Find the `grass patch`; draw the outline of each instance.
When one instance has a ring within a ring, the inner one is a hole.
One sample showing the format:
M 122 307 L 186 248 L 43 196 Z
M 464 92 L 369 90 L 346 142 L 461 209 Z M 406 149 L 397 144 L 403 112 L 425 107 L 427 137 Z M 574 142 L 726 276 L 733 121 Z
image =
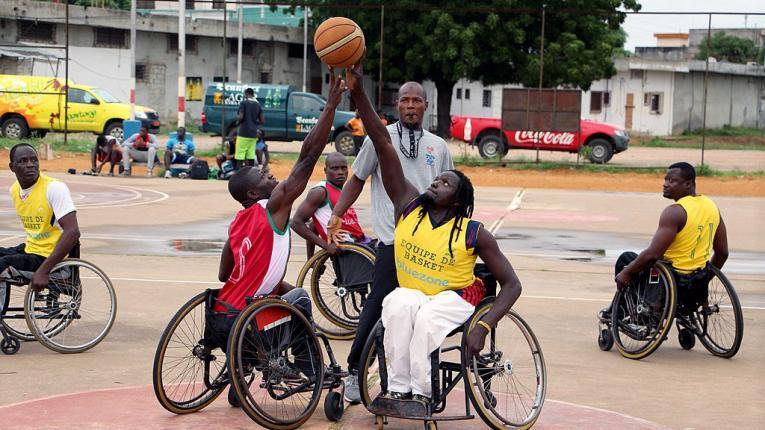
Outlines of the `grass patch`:
M 761 137 L 765 137 L 765 130 L 756 128 L 734 127 L 725 127 L 717 129 L 708 129 L 705 131 L 700 130 L 688 131 L 683 132 L 684 136 L 700 136 L 704 135 L 709 136 L 742 136 Z
M 63 135 L 48 136 L 44 139 L 36 138 L 29 138 L 21 140 L 17 139 L 0 138 L 0 148 L 9 149 L 20 142 L 28 143 L 36 149 L 38 149 L 41 144 L 46 143 L 50 144 L 54 151 L 80 153 L 89 153 L 95 143 L 95 137 L 90 140 L 86 140 L 79 138 L 70 138 L 69 137 L 65 145 Z
M 669 141 L 656 137 L 640 144 L 635 144 L 635 146 L 658 148 L 676 148 L 697 149 L 701 149 L 702 146 L 700 142 Z M 734 143 L 706 142 L 704 146 L 705 150 L 716 150 L 720 149 L 735 150 L 752 150 L 765 151 L 765 145 L 756 143 Z

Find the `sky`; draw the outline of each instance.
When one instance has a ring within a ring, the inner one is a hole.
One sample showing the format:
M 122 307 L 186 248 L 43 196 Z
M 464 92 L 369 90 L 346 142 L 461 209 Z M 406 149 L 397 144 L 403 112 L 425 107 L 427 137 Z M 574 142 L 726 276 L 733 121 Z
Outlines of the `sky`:
M 687 32 L 692 28 L 707 28 L 708 22 L 708 15 L 628 15 L 623 26 L 628 35 L 626 49 L 634 51 L 635 46 L 657 46 L 653 33 Z M 641 11 L 662 12 L 742 12 L 765 13 L 765 0 L 637 0 L 642 6 Z M 765 15 L 757 16 L 734 16 L 712 15 L 712 28 L 735 28 L 744 27 L 765 29 Z

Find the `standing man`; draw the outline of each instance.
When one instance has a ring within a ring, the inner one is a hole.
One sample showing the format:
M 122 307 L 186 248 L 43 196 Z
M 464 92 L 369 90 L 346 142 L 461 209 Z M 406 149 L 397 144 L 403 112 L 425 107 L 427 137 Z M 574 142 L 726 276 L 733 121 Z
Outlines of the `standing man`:
M 706 196 L 696 193 L 695 184 L 695 168 L 685 161 L 670 165 L 664 179 L 663 196 L 676 202 L 665 208 L 661 214 L 658 227 L 649 246 L 639 254 L 632 252 L 625 252 L 620 255 L 615 264 L 615 281 L 618 289 L 623 289 L 629 286 L 634 279 L 639 279 L 643 271 L 650 268 L 657 260 L 662 259 L 670 262 L 677 281 L 679 303 L 685 303 L 686 299 L 696 299 L 705 300 L 707 296 L 707 284 L 697 282 L 694 273 L 705 269 L 708 263 L 721 270 L 728 256 L 727 231 L 719 210 L 715 203 Z M 599 318 L 603 321 L 611 319 L 611 307 L 600 312 Z
M 349 375 L 345 383 L 345 399 L 353 404 L 361 401 L 358 383 L 359 362 L 364 344 L 371 330 L 381 315 L 383 299 L 398 286 L 394 258 L 394 207 L 383 186 L 381 172 L 374 146 L 367 137 L 352 167 L 353 174 L 344 186 L 340 197 L 333 210 L 328 229 L 333 242 L 339 240 L 338 232 L 342 227 L 342 217 L 359 196 L 367 179 L 371 177 L 372 206 L 374 215 L 374 230 L 380 241 L 376 251 L 375 271 L 372 289 L 362 310 L 356 334 L 348 357 Z M 420 83 L 408 82 L 401 86 L 398 92 L 398 107 L 400 121 L 386 127 L 403 169 L 405 177 L 422 194 L 439 174 L 454 167 L 446 142 L 441 138 L 423 129 L 422 124 L 428 105 L 427 94 Z
M 179 127 L 176 132 L 176 136 L 169 139 L 166 145 L 166 150 L 164 154 L 165 174 L 165 178 L 170 178 L 172 173 L 170 168 L 171 164 L 191 164 L 195 159 L 193 156 L 195 150 L 195 146 L 189 136 L 187 135 L 184 127 Z
M 355 117 L 348 121 L 346 125 L 351 129 L 354 142 L 354 153 L 358 154 L 366 136 L 366 132 L 358 110 L 355 113 Z
M 109 176 L 114 176 L 113 172 L 115 165 L 119 164 L 123 157 L 122 151 L 116 138 L 110 136 L 98 135 L 95 145 L 91 152 L 91 174 L 99 175 L 105 163 L 110 162 L 110 167 Z M 97 167 L 96 165 L 96 160 L 100 163 Z
M 123 164 L 124 170 L 121 175 L 129 176 L 131 173 L 131 156 L 135 162 L 147 162 L 147 177 L 152 177 L 156 154 L 159 147 L 158 141 L 155 135 L 148 133 L 148 128 L 142 125 L 139 132 L 133 135 L 123 142 Z
M 258 130 L 265 122 L 262 108 L 255 98 L 255 94 L 252 88 L 245 89 L 245 98 L 240 104 L 238 111 L 238 123 L 239 123 L 235 157 L 236 169 L 246 164 L 254 167 L 255 153 L 258 138 Z
M 337 152 L 327 154 L 324 170 L 326 179 L 320 182 L 310 190 L 305 200 L 301 203 L 293 217 L 290 225 L 295 232 L 306 240 L 307 258 L 311 258 L 314 253 L 315 246 L 319 246 L 331 255 L 336 255 L 341 251 L 336 243 L 330 243 L 327 232 L 327 226 L 332 215 L 332 211 L 338 200 L 348 175 L 348 166 L 346 157 Z M 365 236 L 355 211 L 351 206 L 345 213 L 342 219 L 342 229 L 348 233 L 343 241 L 365 242 Z M 311 229 L 307 224 L 312 217 L 313 223 Z
M 68 187 L 62 182 L 48 176 L 40 174 L 38 156 L 34 148 L 26 143 L 20 143 L 11 148 L 9 168 L 14 172 L 17 179 L 10 188 L 10 197 L 26 233 L 26 243 L 10 248 L 0 248 L 0 272 L 12 267 L 20 271 L 35 272 L 29 287 L 39 292 L 48 286 L 50 270 L 58 263 L 64 259 L 78 241 L 80 234 L 75 208 Z M 0 312 L 5 301 L 6 290 L 9 286 L 5 283 L 0 283 Z

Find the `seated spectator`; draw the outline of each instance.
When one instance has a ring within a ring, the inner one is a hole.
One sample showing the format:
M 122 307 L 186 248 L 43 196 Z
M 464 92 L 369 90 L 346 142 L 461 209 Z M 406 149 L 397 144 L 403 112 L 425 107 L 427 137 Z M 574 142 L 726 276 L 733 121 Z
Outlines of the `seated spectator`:
M 235 126 L 229 133 L 224 142 L 224 152 L 216 156 L 216 161 L 219 171 L 219 177 L 222 179 L 228 179 L 235 171 L 235 159 L 236 143 L 238 132 Z
M 355 117 L 348 121 L 346 125 L 351 130 L 354 142 L 355 149 L 354 153 L 358 154 L 366 136 L 366 132 L 364 128 L 363 122 L 361 120 L 357 110 Z
M 149 134 L 146 126 L 142 126 L 139 132 L 131 136 L 122 143 L 123 151 L 123 162 L 124 172 L 120 175 L 127 176 L 131 175 L 131 158 L 137 162 L 147 162 L 147 177 L 153 176 L 153 169 L 156 159 L 156 155 L 159 145 L 155 135 Z
M 193 155 L 195 150 L 195 146 L 189 135 L 187 135 L 184 127 L 179 127 L 177 130 L 176 136 L 169 139 L 166 146 L 166 150 L 164 154 L 165 174 L 165 178 L 170 178 L 172 173 L 170 168 L 171 164 L 190 164 L 196 159 Z
M 263 171 L 268 171 L 268 166 L 269 158 L 268 147 L 265 141 L 265 137 L 263 131 L 260 129 L 257 130 L 256 155 L 256 159 L 257 163 Z
M 91 174 L 99 175 L 105 163 L 110 162 L 110 170 L 107 176 L 114 176 L 113 171 L 115 167 L 122 160 L 123 156 L 118 140 L 111 136 L 98 135 L 95 145 L 91 152 Z M 97 160 L 100 164 L 96 166 Z

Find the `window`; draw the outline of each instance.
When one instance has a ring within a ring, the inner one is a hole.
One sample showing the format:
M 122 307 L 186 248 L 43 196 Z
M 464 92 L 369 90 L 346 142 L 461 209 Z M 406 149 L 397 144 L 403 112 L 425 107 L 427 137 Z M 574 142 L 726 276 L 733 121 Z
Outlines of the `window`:
M 75 89 L 73 88 L 68 90 L 68 95 L 67 99 L 69 103 L 94 104 L 99 104 L 97 99 L 93 95 L 86 91 L 81 89 Z
M 215 9 L 224 9 L 224 0 L 213 0 L 212 4 L 212 8 Z
M 650 109 L 651 114 L 662 114 L 663 97 L 663 93 L 649 93 Z
M 607 91 L 603 92 L 603 105 L 606 106 L 610 106 L 610 91 Z
M 456 91 L 456 99 L 462 99 L 462 88 L 457 88 Z
M 260 83 L 266 84 L 270 84 L 271 82 L 271 73 L 269 72 L 261 72 L 260 75 Z
M 195 8 L 195 1 L 193 0 L 186 0 L 185 5 L 186 10 L 194 10 Z
M 224 82 L 224 78 L 221 76 L 216 76 L 213 78 L 213 82 Z M 230 80 L 227 76 L 225 79 L 225 82 L 230 82 Z
M 135 68 L 135 77 L 136 81 L 140 82 L 145 81 L 148 79 L 147 65 L 143 63 L 136 63 Z
M 288 46 L 288 58 L 298 58 L 302 59 L 303 57 L 303 44 L 289 43 Z
M 197 54 L 198 52 L 198 37 L 193 35 L 189 35 L 187 34 L 185 38 L 185 45 L 186 53 Z M 178 48 L 178 34 L 167 33 L 167 52 L 177 52 Z
M 255 40 L 242 39 L 242 55 L 255 56 Z M 238 39 L 233 39 L 228 42 L 228 49 L 229 55 L 238 55 Z
M 153 0 L 137 0 L 136 7 L 138 9 L 155 9 L 155 1 Z
M 636 80 L 642 80 L 643 78 L 643 70 L 632 70 L 631 69 L 630 74 L 631 79 Z
M 483 90 L 482 105 L 484 107 L 491 107 L 491 102 L 492 94 L 491 90 Z
M 100 28 L 98 27 L 94 29 L 95 33 L 95 37 L 94 46 L 98 47 L 121 48 L 129 48 L 128 36 L 129 34 L 127 30 L 108 28 Z
M 296 112 L 320 112 L 322 105 L 318 100 L 312 97 L 305 96 L 301 95 L 292 95 L 291 98 L 292 110 Z
M 18 40 L 40 42 L 46 42 L 55 43 L 55 25 L 51 23 L 38 22 L 34 21 L 18 21 Z
M 602 92 L 598 91 L 592 91 L 590 95 L 590 112 L 593 113 L 601 112 L 602 108 Z
M 465 89 L 464 94 L 464 98 L 467 100 L 471 99 L 470 98 L 470 89 Z

